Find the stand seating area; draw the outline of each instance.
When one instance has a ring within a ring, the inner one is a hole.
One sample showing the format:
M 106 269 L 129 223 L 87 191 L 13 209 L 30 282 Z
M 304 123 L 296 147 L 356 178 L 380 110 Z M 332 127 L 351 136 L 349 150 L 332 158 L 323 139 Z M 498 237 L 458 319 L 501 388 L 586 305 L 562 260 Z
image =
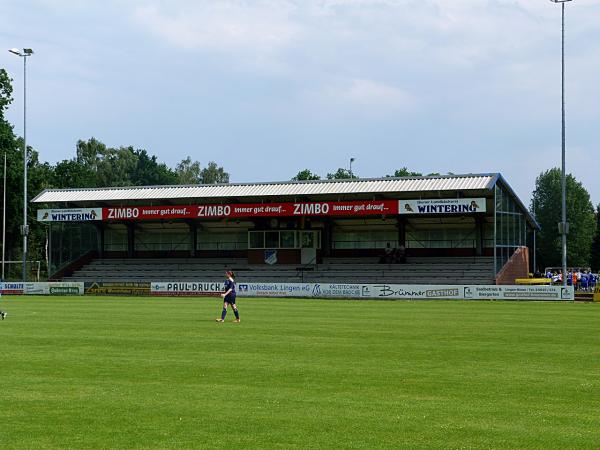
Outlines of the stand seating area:
M 377 257 L 345 257 L 343 258 L 325 258 L 321 264 L 308 266 L 294 265 L 264 265 L 248 264 L 245 259 L 205 259 L 191 258 L 169 259 L 112 259 L 94 260 L 77 271 L 64 281 L 107 282 L 193 281 L 204 281 L 211 282 L 224 280 L 224 271 L 230 269 L 235 270 L 237 282 L 299 282 L 322 283 L 385 283 L 408 284 L 494 284 L 493 257 L 409 257 L 405 264 L 382 264 Z

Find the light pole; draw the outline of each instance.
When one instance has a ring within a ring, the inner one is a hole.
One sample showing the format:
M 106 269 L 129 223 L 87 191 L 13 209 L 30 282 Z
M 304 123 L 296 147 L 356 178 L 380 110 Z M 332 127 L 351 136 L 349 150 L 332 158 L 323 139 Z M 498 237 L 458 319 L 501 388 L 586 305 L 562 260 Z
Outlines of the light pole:
M 353 158 L 352 156 L 350 159 L 350 167 L 349 171 L 350 175 L 350 178 L 353 179 L 352 164 L 355 160 L 354 156 Z
M 564 29 L 565 3 L 572 0 L 549 0 L 555 3 L 560 3 L 562 12 L 561 55 L 561 89 L 562 97 L 561 101 L 562 109 L 562 167 L 561 175 L 562 193 L 562 213 L 561 222 L 559 225 L 559 229 L 562 239 L 562 270 L 563 286 L 567 286 L 567 235 L 569 230 L 569 226 L 567 221 L 566 206 L 566 165 L 565 142 L 565 69 L 564 46 Z
M 33 55 L 33 50 L 29 48 L 25 48 L 21 50 L 14 48 L 8 51 L 24 59 L 24 72 L 23 84 L 24 88 L 23 101 L 23 120 L 24 122 L 23 137 L 24 169 L 23 174 L 24 191 L 23 204 L 23 223 L 22 227 L 23 243 L 23 257 L 22 278 L 23 282 L 27 282 L 27 272 L 26 268 L 27 254 L 27 238 L 29 230 L 28 224 L 27 213 L 27 171 L 28 155 L 26 139 L 26 67 L 27 57 Z

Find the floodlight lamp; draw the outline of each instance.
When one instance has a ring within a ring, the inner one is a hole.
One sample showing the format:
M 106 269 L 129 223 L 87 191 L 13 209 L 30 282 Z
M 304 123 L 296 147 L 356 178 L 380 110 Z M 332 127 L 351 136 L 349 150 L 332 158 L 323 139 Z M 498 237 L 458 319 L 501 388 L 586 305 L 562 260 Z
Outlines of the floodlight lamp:
M 8 50 L 9 52 L 14 54 L 18 56 L 21 56 L 21 52 L 16 48 L 13 48 Z

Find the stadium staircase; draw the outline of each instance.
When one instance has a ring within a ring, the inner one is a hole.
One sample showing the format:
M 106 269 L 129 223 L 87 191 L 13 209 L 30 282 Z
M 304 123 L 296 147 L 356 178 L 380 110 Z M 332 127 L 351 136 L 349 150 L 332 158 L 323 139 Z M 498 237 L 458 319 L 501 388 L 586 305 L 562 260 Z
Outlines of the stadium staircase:
M 245 259 L 195 259 L 190 258 L 174 259 L 109 259 L 95 260 L 82 267 L 64 281 L 103 282 L 193 281 L 223 281 L 225 269 L 234 269 L 238 282 L 299 282 L 322 283 L 386 283 L 409 284 L 494 284 L 493 267 L 493 257 L 410 257 L 405 264 L 380 264 L 378 258 L 349 257 L 345 258 L 325 258 L 321 264 L 308 266 L 282 265 L 249 265 Z

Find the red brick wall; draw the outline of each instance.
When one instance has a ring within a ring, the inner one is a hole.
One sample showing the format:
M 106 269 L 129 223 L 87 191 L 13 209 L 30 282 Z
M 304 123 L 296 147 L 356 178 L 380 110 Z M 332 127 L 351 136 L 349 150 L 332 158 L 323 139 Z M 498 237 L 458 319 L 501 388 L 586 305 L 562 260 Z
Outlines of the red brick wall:
M 496 276 L 496 285 L 511 285 L 515 284 L 515 278 L 527 278 L 529 269 L 529 249 L 526 247 L 519 247 L 506 264 L 502 268 Z

